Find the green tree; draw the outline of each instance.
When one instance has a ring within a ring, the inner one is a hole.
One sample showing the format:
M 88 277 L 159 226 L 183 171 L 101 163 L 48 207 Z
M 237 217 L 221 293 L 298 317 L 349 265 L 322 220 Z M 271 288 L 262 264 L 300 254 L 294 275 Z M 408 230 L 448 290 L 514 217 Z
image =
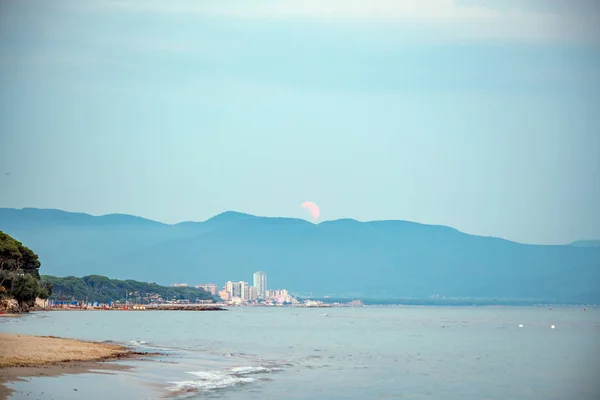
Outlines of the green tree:
M 13 264 L 17 259 L 21 257 L 18 246 L 20 243 L 8 235 L 1 231 L 0 232 L 0 269 L 4 269 Z
M 25 273 L 32 274 L 39 280 L 39 273 L 40 263 L 37 255 L 30 249 L 22 245 L 22 243 L 1 231 L 0 232 L 0 270 L 17 272 L 22 271 Z
M 37 297 L 46 298 L 50 297 L 52 293 L 52 286 L 49 284 L 41 284 L 39 272 L 40 264 L 38 257 L 32 250 L 26 247 L 20 242 L 5 233 L 0 231 L 0 297 L 11 297 L 19 302 L 21 309 L 26 309 L 26 305 L 32 305 Z
M 53 286 L 52 282 L 42 281 L 39 287 L 38 293 L 37 296 L 38 297 L 42 299 L 49 299 L 52 294 L 53 290 Z
M 36 298 L 40 292 L 41 287 L 38 280 L 34 276 L 30 274 L 19 274 L 16 278 L 12 280 L 12 287 L 10 292 L 13 298 L 18 301 L 23 310 L 27 305 L 32 305 Z

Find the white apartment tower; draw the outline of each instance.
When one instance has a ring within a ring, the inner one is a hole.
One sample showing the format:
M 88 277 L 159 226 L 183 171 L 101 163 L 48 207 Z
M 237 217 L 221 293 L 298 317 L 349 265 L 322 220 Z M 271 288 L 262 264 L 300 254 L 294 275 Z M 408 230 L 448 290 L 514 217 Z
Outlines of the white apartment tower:
M 232 296 L 234 296 L 234 282 L 230 281 L 227 281 L 225 285 L 225 291 L 226 291 Z
M 240 293 L 239 297 L 244 301 L 248 301 L 250 296 L 249 286 L 247 282 L 240 281 L 238 284 L 239 284 L 240 289 Z
M 253 273 L 253 285 L 256 289 L 256 294 L 258 299 L 263 299 L 266 297 L 267 283 L 266 273 L 262 271 L 258 271 Z
M 239 298 L 244 301 L 249 300 L 251 294 L 250 292 L 248 283 L 242 281 L 236 282 L 228 281 L 225 286 L 225 290 L 233 297 Z

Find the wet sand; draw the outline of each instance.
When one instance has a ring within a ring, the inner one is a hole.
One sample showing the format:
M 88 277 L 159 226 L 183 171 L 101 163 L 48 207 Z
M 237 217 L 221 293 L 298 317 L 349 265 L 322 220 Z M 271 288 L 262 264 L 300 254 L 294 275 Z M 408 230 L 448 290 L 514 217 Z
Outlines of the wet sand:
M 0 399 L 8 397 L 11 392 L 3 383 L 18 380 L 23 380 L 27 377 L 54 376 L 65 374 L 73 374 L 86 373 L 93 369 L 98 371 L 107 370 L 121 370 L 130 368 L 122 365 L 103 363 L 101 361 L 115 360 L 140 356 L 140 354 L 122 346 L 104 343 L 90 342 L 45 336 L 47 337 L 0 333 Z

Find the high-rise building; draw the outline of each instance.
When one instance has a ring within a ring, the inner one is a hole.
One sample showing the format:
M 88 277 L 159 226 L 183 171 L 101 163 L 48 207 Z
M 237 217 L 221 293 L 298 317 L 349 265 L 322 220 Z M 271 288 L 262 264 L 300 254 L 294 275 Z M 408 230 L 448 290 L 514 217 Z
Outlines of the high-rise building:
M 226 291 L 231 295 L 233 295 L 233 288 L 234 282 L 231 281 L 227 281 L 225 285 L 225 291 Z
M 238 298 L 245 301 L 249 299 L 250 295 L 249 284 L 246 282 L 241 281 L 237 282 L 228 281 L 225 286 L 225 290 L 230 294 L 232 298 Z
M 240 281 L 238 284 L 239 284 L 240 289 L 240 293 L 239 297 L 243 300 L 241 301 L 248 301 L 250 297 L 250 295 L 249 286 L 247 282 Z
M 231 291 L 230 292 L 232 297 L 242 297 L 242 288 L 239 282 L 231 282 L 231 287 Z M 226 282 L 229 284 L 230 282 Z
M 264 299 L 266 296 L 267 284 L 267 280 L 266 273 L 262 271 L 258 271 L 253 273 L 253 285 L 256 289 L 257 298 L 260 299 Z

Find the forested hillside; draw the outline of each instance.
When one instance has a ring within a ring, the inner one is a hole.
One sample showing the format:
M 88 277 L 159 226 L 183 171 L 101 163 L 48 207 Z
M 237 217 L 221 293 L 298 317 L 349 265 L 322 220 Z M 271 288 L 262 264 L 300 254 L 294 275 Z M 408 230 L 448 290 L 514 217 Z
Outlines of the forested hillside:
M 117 280 L 98 275 L 84 276 L 83 278 L 71 277 L 42 276 L 42 281 L 53 285 L 51 300 L 71 301 L 73 300 L 106 303 L 113 301 L 122 301 L 127 300 L 140 303 L 147 303 L 152 300 L 189 300 L 193 302 L 199 300 L 213 300 L 213 296 L 204 290 L 191 287 L 166 287 L 155 284 L 130 280 Z

